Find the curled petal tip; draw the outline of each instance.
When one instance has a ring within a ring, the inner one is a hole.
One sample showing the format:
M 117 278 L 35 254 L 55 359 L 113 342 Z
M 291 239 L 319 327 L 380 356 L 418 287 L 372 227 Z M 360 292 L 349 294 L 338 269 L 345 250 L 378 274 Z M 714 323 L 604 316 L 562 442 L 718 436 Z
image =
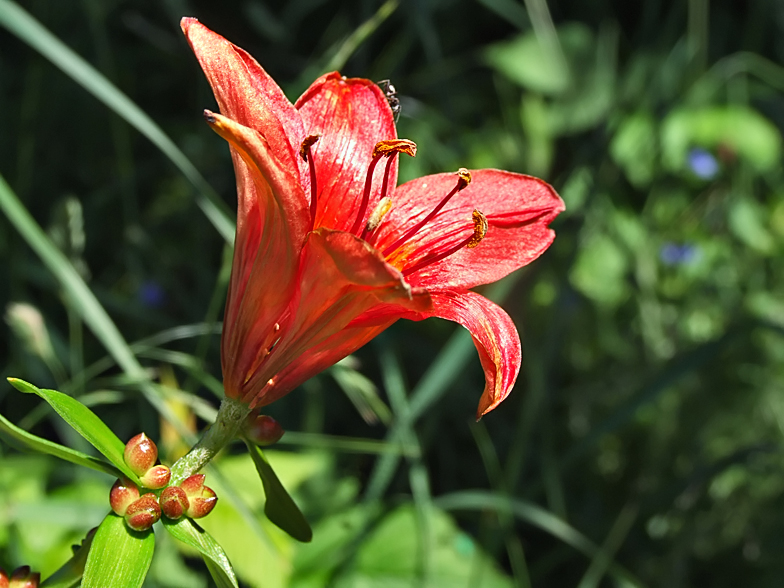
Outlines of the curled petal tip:
M 182 17 L 180 23 L 181 28 L 186 34 L 188 28 L 192 25 L 199 22 L 196 18 L 192 17 Z
M 203 116 L 205 120 L 208 124 L 212 125 L 216 124 L 217 120 L 215 113 L 211 111 L 208 109 L 204 109 L 203 114 Z

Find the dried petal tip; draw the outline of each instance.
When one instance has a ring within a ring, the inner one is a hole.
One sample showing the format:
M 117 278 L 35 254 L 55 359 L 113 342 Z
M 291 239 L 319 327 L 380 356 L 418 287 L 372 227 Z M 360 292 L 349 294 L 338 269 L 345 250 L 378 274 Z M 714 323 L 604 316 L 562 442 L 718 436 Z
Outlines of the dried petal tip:
M 163 514 L 168 518 L 174 520 L 178 519 L 183 516 L 190 506 L 189 500 L 184 490 L 178 486 L 169 486 L 163 490 L 160 496 L 159 501 Z
M 477 210 L 474 210 L 472 214 L 472 218 L 474 225 L 474 233 L 470 240 L 465 244 L 469 248 L 474 248 L 480 243 L 487 233 L 488 227 L 488 222 L 484 214 Z
M 140 498 L 140 493 L 135 484 L 124 478 L 116 480 L 110 491 L 110 505 L 114 513 L 120 516 L 124 516 L 129 506 L 134 502 Z
M 129 506 L 124 516 L 127 526 L 133 530 L 138 531 L 145 531 L 151 528 L 153 524 L 159 520 L 161 516 L 161 508 L 154 493 L 147 493 Z
M 10 588 L 38 588 L 40 580 L 40 573 L 36 572 L 32 572 L 29 566 L 22 566 L 14 570 L 10 577 L 10 579 L 6 577 L 4 573 L 0 573 L 0 586 L 6 586 Z M 4 578 L 6 583 L 2 583 Z
M 461 168 L 456 172 L 459 178 L 458 181 L 458 190 L 462 190 L 471 183 L 471 175 L 469 171 L 465 168 Z
M 159 489 L 164 487 L 168 484 L 171 477 L 171 472 L 170 468 L 164 465 L 156 465 L 151 468 L 145 473 L 140 478 L 141 485 L 146 488 L 154 489 Z
M 321 135 L 317 134 L 313 134 L 305 138 L 301 145 L 300 152 L 299 152 L 302 159 L 306 161 L 308 160 L 308 155 L 310 148 L 314 144 L 320 139 Z
M 412 157 L 416 157 L 417 148 L 416 144 L 412 141 L 404 139 L 395 139 L 382 141 L 376 144 L 372 155 L 374 159 L 382 155 L 389 156 L 395 153 L 404 153 Z
M 248 423 L 246 431 L 248 438 L 256 444 L 260 446 L 268 446 L 278 442 L 285 432 L 281 425 L 273 418 L 267 415 L 260 415 Z
M 126 463 L 134 473 L 140 476 L 144 475 L 157 461 L 158 453 L 157 447 L 153 441 L 142 432 L 132 438 L 125 446 L 124 457 Z
M 206 108 L 203 112 L 203 116 L 206 122 L 211 125 L 215 124 L 217 121 L 215 114 L 211 111 L 207 109 Z

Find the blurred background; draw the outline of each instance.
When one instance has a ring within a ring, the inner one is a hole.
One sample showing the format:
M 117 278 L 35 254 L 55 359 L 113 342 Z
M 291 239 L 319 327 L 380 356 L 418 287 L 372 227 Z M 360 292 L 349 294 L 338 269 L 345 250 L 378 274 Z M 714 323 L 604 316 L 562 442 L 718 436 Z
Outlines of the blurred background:
M 366 348 L 268 408 L 288 432 L 269 459 L 315 529 L 312 544 L 299 545 L 264 520 L 262 487 L 244 451 L 228 452 L 208 475 L 222 500 L 204 525 L 224 546 L 245 587 L 545 586 L 754 587 L 781 586 L 784 543 L 784 186 L 781 132 L 784 122 L 784 6 L 779 0 L 614 2 L 606 0 L 245 0 L 230 2 L 138 0 L 27 1 L 20 5 L 0 0 L 0 173 L 4 179 L 0 220 L 0 373 L 70 393 L 92 407 L 124 441 L 142 429 L 159 441 L 164 461 L 172 462 L 185 448 L 149 400 L 160 398 L 196 432 L 210 419 L 220 395 L 219 329 L 231 253 L 217 226 L 235 209 L 234 177 L 226 144 L 202 122 L 201 109 L 216 107 L 208 86 L 178 28 L 180 16 L 191 15 L 251 52 L 293 100 L 322 72 L 338 69 L 346 75 L 393 81 L 402 105 L 398 134 L 418 143 L 419 155 L 401 162 L 401 180 L 459 168 L 497 167 L 544 177 L 560 192 L 568 208 L 554 224 L 558 237 L 541 259 L 483 292 L 503 305 L 519 325 L 524 351 L 523 368 L 512 396 L 478 424 L 472 419 L 484 380 L 470 337 L 448 321 L 399 322 Z M 28 564 L 50 575 L 107 511 L 109 477 L 0 443 L 0 567 Z M 1 383 L 0 414 L 19 426 L 86 452 L 85 443 L 40 401 Z M 202 561 L 162 532 L 147 586 L 212 586 Z M 85 281 L 95 299 L 72 287 L 73 279 Z

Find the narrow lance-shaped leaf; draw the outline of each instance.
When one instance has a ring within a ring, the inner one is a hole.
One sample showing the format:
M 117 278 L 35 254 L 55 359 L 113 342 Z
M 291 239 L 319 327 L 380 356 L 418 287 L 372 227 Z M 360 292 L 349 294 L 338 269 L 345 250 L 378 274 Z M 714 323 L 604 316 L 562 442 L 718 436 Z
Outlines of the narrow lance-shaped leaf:
M 21 443 L 29 449 L 54 456 L 69 462 L 94 469 L 119 478 L 123 473 L 117 468 L 101 460 L 70 448 L 36 436 L 14 425 L 0 414 L 0 430 Z
M 33 393 L 46 400 L 65 421 L 89 442 L 126 476 L 135 483 L 139 485 L 139 479 L 124 462 L 124 444 L 95 413 L 75 399 L 63 393 L 53 390 L 40 389 L 29 383 L 16 378 L 9 378 L 8 381 L 18 390 L 25 393 Z
M 266 498 L 265 513 L 269 520 L 297 540 L 303 542 L 310 542 L 312 538 L 312 529 L 300 510 L 280 481 L 260 448 L 254 444 L 246 441 L 249 451 L 261 479 Z
M 213 537 L 190 519 L 184 518 L 174 521 L 163 518 L 164 527 L 172 536 L 199 551 L 210 573 L 218 588 L 239 588 L 234 572 L 228 559 L 222 548 Z
M 100 525 L 95 535 L 88 555 L 81 587 L 86 588 L 140 588 L 143 584 L 153 556 L 155 541 L 153 531 L 136 532 L 129 529 L 122 518 L 110 512 Z

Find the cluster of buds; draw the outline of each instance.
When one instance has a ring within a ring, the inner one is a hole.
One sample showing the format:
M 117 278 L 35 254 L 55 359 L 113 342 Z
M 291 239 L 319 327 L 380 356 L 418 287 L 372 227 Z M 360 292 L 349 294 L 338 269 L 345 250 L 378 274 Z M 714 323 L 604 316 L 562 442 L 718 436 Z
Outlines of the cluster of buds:
M 21 566 L 13 571 L 10 576 L 0 567 L 0 588 L 38 588 L 40 580 L 40 573 L 36 572 L 32 572 L 29 566 Z
M 245 430 L 245 436 L 257 445 L 263 447 L 275 444 L 281 439 L 285 432 L 281 425 L 273 418 L 267 415 L 251 414 L 246 421 Z
M 124 518 L 128 527 L 136 531 L 147 531 L 162 515 L 174 520 L 187 516 L 194 519 L 203 517 L 211 512 L 217 501 L 217 496 L 212 489 L 204 485 L 205 476 L 199 473 L 186 479 L 178 486 L 167 486 L 171 477 L 170 469 L 162 464 L 155 465 L 157 458 L 157 446 L 147 436 L 142 433 L 130 440 L 126 446 L 124 455 L 127 465 L 139 476 L 143 489 L 160 490 L 159 494 L 152 492 L 142 493 L 136 485 L 126 478 L 117 479 L 110 492 L 110 504 L 113 511 Z

